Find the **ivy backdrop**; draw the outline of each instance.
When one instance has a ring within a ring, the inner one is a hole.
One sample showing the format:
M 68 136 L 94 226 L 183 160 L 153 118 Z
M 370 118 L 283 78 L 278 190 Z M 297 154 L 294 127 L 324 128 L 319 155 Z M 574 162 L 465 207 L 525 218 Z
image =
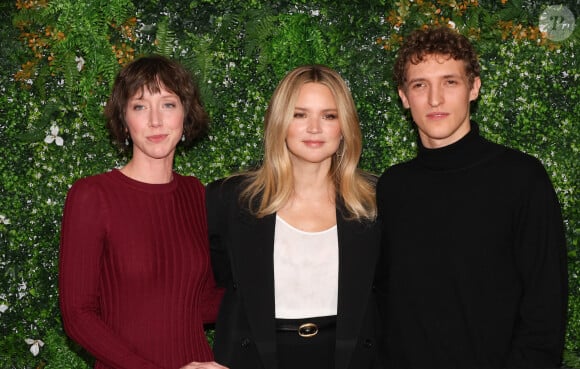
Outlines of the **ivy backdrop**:
M 205 183 L 256 163 L 261 156 L 262 117 L 274 87 L 287 71 L 303 63 L 324 63 L 338 70 L 348 82 L 358 106 L 364 136 L 363 168 L 379 174 L 389 165 L 411 158 L 416 148 L 416 134 L 401 107 L 390 73 L 395 52 L 403 35 L 424 24 L 440 24 L 455 27 L 474 41 L 481 55 L 483 85 L 479 102 L 473 114 L 485 137 L 537 156 L 543 162 L 553 182 L 563 209 L 568 240 L 570 292 L 569 321 L 566 339 L 566 366 L 580 368 L 580 251 L 579 240 L 580 204 L 577 190 L 580 158 L 578 28 L 566 40 L 552 41 L 539 31 L 539 20 L 549 1 L 531 0 L 396 0 L 333 1 L 329 0 L 228 1 L 224 0 L 13 0 L 0 2 L 0 337 L 0 368 L 90 368 L 91 357 L 67 338 L 62 329 L 57 302 L 57 270 L 60 221 L 66 192 L 75 179 L 119 167 L 125 161 L 109 142 L 101 112 L 118 69 L 139 55 L 157 52 L 180 60 L 197 76 L 212 123 L 211 133 L 191 150 L 176 154 L 176 171 L 197 176 Z M 578 17 L 578 0 L 561 1 Z

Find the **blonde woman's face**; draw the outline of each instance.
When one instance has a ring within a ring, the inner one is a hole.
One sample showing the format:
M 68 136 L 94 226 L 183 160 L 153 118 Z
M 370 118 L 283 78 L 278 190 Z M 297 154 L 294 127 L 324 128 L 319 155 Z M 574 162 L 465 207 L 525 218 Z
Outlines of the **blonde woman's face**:
M 330 166 L 333 156 L 339 148 L 342 135 L 336 102 L 330 89 L 324 85 L 317 83 L 306 83 L 301 88 L 294 109 L 293 119 L 287 131 L 286 144 L 289 151 L 294 165 L 313 164 L 324 164 Z

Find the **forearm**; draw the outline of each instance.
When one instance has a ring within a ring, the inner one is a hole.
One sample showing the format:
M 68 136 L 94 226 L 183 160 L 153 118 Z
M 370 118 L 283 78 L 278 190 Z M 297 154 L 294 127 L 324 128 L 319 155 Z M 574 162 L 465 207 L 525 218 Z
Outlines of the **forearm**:
M 148 369 L 162 369 L 142 357 L 107 326 L 95 312 L 79 309 L 69 308 L 69 303 L 61 301 L 62 318 L 65 330 L 68 336 L 84 348 L 98 360 L 113 368 L 120 369 L 131 369 L 135 368 Z

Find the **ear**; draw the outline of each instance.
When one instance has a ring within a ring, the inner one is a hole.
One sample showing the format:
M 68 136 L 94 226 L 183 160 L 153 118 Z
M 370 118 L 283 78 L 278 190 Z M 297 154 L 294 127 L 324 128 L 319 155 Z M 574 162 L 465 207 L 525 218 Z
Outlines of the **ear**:
M 479 91 L 481 86 L 481 81 L 480 77 L 475 77 L 473 83 L 472 87 L 470 91 L 470 101 L 473 101 L 477 99 L 479 95 Z
M 401 100 L 404 108 L 407 109 L 411 108 L 410 107 L 406 94 L 403 88 L 398 88 L 398 93 Z

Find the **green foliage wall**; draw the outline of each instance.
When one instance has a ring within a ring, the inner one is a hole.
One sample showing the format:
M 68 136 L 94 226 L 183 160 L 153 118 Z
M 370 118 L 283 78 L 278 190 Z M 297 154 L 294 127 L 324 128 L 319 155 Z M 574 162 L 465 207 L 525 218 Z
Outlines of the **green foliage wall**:
M 90 357 L 66 337 L 61 327 L 57 297 L 57 272 L 60 219 L 67 189 L 78 178 L 112 169 L 125 163 L 108 140 L 101 113 L 114 76 L 121 66 L 138 55 L 156 52 L 181 60 L 197 77 L 213 122 L 210 134 L 190 151 L 180 151 L 176 157 L 176 171 L 198 176 L 204 183 L 259 162 L 261 155 L 262 118 L 272 91 L 285 72 L 302 63 L 324 63 L 338 70 L 348 82 L 358 107 L 365 141 L 361 167 L 379 174 L 390 165 L 414 156 L 416 136 L 408 116 L 403 111 L 390 76 L 395 52 L 402 35 L 423 24 L 452 24 L 473 40 L 481 53 L 483 87 L 473 118 L 479 122 L 484 136 L 537 156 L 547 167 L 563 207 L 569 250 L 570 300 L 568 330 L 566 340 L 566 366 L 580 368 L 580 202 L 577 191 L 580 152 L 578 40 L 578 28 L 566 39 L 555 43 L 541 36 L 537 23 L 546 6 L 545 1 L 487 0 L 392 1 L 382 0 L 339 2 L 328 0 L 248 1 L 200 0 L 180 1 L 158 0 L 17 0 L 0 4 L 0 59 L 0 316 L 0 368 L 90 368 Z M 568 7 L 578 17 L 578 1 L 569 1 Z

